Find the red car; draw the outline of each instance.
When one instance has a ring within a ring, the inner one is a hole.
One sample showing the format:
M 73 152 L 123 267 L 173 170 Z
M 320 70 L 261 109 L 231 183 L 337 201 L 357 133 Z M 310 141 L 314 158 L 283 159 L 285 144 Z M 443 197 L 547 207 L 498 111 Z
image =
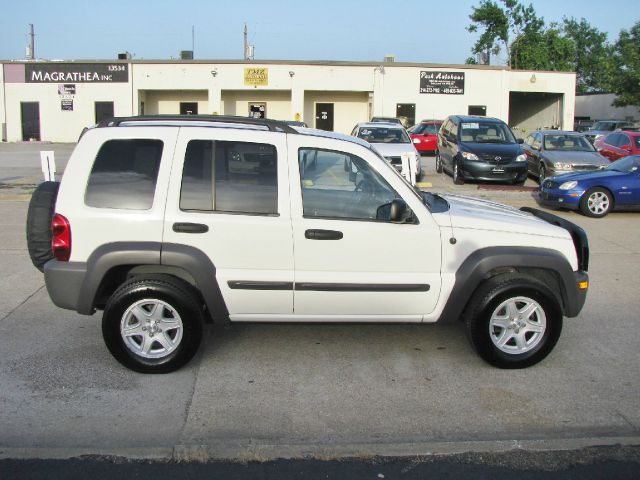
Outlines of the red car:
M 626 156 L 640 154 L 640 132 L 626 131 L 616 131 L 604 136 L 597 138 L 593 144 L 600 154 L 606 157 L 612 162 Z
M 443 122 L 440 120 L 424 120 L 407 130 L 418 152 L 422 154 L 427 153 L 435 153 L 437 149 L 437 134 Z

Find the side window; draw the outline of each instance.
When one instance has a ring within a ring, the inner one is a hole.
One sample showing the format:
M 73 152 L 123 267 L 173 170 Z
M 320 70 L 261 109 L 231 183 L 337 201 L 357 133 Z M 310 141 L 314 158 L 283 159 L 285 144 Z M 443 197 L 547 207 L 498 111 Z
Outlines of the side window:
M 534 139 L 533 135 L 528 135 L 524 141 L 524 142 L 526 145 L 533 146 L 534 140 Z
M 631 144 L 630 141 L 627 135 L 623 134 L 618 134 L 619 137 L 617 141 L 617 145 L 618 147 L 629 146 L 630 148 Z
M 187 146 L 184 164 L 180 200 L 180 210 L 189 210 L 268 215 L 277 213 L 277 154 L 274 145 L 253 143 L 226 141 L 190 140 Z
M 343 152 L 314 149 L 299 149 L 299 162 L 304 218 L 332 218 L 358 220 L 388 221 L 390 217 L 390 203 L 399 196 L 385 180 L 360 157 Z
M 457 143 L 458 133 L 458 125 L 454 122 L 453 121 L 450 125 L 450 136 L 449 140 L 455 143 Z
M 159 140 L 145 139 L 125 139 L 121 140 L 109 140 L 102 145 L 93 164 L 85 194 L 85 204 L 92 207 L 121 209 L 144 210 L 150 209 L 153 203 L 156 184 L 163 148 L 163 142 Z
M 619 134 L 610 134 L 606 136 L 604 142 L 607 144 L 612 146 L 616 146 L 618 141 Z
M 533 140 L 532 147 L 538 150 L 541 148 L 542 142 L 542 138 L 543 138 L 541 134 L 538 133 L 533 135 Z

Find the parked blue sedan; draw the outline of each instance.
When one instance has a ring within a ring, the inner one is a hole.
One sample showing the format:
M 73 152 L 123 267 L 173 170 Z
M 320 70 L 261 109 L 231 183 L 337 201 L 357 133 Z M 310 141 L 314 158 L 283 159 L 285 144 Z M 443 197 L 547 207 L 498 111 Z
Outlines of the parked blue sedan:
M 603 217 L 613 210 L 640 210 L 640 155 L 632 155 L 614 162 L 605 168 L 596 172 L 568 174 L 547 178 L 540 187 L 540 201 L 543 205 L 555 208 L 561 208 L 579 210 L 585 215 L 598 218 Z

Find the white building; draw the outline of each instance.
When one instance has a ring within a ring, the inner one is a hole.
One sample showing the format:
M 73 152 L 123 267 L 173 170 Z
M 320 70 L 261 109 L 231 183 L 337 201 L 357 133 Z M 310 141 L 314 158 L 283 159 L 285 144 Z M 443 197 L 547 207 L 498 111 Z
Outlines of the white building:
M 153 61 L 119 60 L 86 62 L 30 62 L 4 61 L 0 70 L 0 123 L 3 140 L 10 142 L 36 140 L 63 142 L 75 142 L 83 128 L 105 117 L 147 114 L 218 114 L 243 116 L 258 115 L 274 119 L 304 121 L 310 126 L 349 134 L 356 123 L 369 120 L 372 116 L 407 117 L 409 124 L 425 118 L 443 118 L 451 114 L 479 114 L 502 118 L 519 133 L 542 127 L 572 128 L 575 104 L 575 73 L 514 71 L 505 67 L 368 62 L 272 61 L 199 61 L 191 60 Z

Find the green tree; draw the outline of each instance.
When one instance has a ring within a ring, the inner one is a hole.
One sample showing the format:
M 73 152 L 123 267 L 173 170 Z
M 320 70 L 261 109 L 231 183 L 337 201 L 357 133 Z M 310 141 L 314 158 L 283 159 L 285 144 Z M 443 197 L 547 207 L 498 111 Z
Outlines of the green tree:
M 607 34 L 590 25 L 586 19 L 582 18 L 578 21 L 574 18 L 565 18 L 563 20 L 563 31 L 565 36 L 573 41 L 575 45 L 575 64 L 574 68 L 577 74 L 576 85 L 578 92 L 603 92 L 608 90 L 609 86 L 611 67 L 611 61 L 613 48 L 607 41 Z
M 500 0 L 502 6 L 491 0 L 482 0 L 478 7 L 472 7 L 472 13 L 469 17 L 473 23 L 466 28 L 470 32 L 475 33 L 481 30 L 480 36 L 472 48 L 472 53 L 477 54 L 482 52 L 497 55 L 501 50 L 505 51 L 507 58 L 507 65 L 512 66 L 519 61 L 511 54 L 512 43 L 511 38 L 515 38 L 514 43 L 519 42 L 525 37 L 541 31 L 544 26 L 544 19 L 537 16 L 532 5 L 524 6 L 516 0 Z
M 571 39 L 564 36 L 558 25 L 552 23 L 550 27 L 528 32 L 517 38 L 511 46 L 512 64 L 513 68 L 532 70 L 571 71 L 575 70 L 575 61 L 576 51 L 575 44 Z
M 622 30 L 614 47 L 613 61 L 614 71 L 611 77 L 610 83 L 612 92 L 618 96 L 612 105 L 620 107 L 629 105 L 640 107 L 640 22 L 638 22 L 628 31 Z

